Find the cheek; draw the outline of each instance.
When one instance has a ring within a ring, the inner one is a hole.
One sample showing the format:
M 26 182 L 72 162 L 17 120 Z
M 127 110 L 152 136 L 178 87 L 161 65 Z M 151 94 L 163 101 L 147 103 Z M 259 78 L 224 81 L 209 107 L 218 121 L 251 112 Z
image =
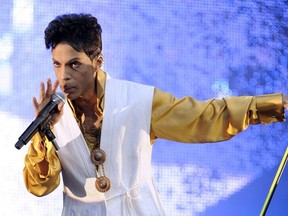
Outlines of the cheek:
M 81 80 L 79 79 L 78 85 L 81 86 L 81 87 L 84 91 L 89 89 L 93 88 L 93 87 L 95 84 L 95 78 L 94 78 L 91 75 L 87 76 L 81 77 Z
M 57 79 L 60 81 L 60 76 L 61 74 L 59 69 L 54 67 L 54 73 Z

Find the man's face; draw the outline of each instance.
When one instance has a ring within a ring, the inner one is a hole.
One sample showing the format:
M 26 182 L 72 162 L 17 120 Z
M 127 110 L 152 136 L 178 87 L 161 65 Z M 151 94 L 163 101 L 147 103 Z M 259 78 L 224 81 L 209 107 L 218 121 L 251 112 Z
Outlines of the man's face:
M 97 71 L 101 66 L 99 61 L 95 60 L 91 61 L 89 57 L 83 52 L 79 52 L 72 48 L 69 44 L 65 43 L 59 43 L 52 51 L 52 59 L 54 66 L 54 70 L 61 89 L 69 100 L 74 100 L 80 97 L 88 98 L 95 93 L 95 79 Z

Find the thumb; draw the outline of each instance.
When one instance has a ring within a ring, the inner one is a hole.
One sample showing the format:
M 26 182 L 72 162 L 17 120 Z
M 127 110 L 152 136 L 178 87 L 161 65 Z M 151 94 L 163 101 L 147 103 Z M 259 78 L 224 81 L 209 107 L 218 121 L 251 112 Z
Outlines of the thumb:
M 58 105 L 58 109 L 61 113 L 63 111 L 64 103 L 62 102 L 61 101 Z

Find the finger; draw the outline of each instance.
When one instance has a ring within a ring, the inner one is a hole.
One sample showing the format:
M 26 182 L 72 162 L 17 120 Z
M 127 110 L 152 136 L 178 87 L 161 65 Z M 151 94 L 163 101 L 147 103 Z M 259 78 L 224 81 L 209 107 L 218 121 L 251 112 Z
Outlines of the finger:
M 32 101 L 34 108 L 38 109 L 39 105 L 36 98 L 34 97 L 32 97 Z
M 45 94 L 45 86 L 43 82 L 40 82 L 40 91 L 39 100 L 40 102 L 44 100 Z
M 36 117 L 38 115 L 38 111 L 39 105 L 36 98 L 34 96 L 32 99 L 32 103 L 34 108 L 34 113 Z
M 52 91 L 54 95 L 54 93 L 55 93 L 59 85 L 59 81 L 57 80 L 56 80 L 53 85 Z
M 46 98 L 50 98 L 52 94 L 51 91 L 52 93 L 52 82 L 50 78 L 48 78 L 47 81 L 47 89 L 45 95 Z

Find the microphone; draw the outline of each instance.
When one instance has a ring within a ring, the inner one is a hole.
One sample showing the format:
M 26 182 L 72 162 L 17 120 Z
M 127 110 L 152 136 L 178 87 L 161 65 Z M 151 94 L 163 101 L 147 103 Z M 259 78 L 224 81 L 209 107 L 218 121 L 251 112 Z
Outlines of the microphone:
M 53 114 L 58 112 L 58 106 L 61 102 L 65 103 L 65 97 L 63 93 L 59 92 L 52 95 L 50 100 L 46 106 L 42 109 L 36 118 L 28 127 L 19 138 L 17 143 L 15 145 L 16 149 L 20 149 L 29 142 L 36 133 L 38 130 L 42 130 L 45 126 L 46 127 L 52 115 Z

